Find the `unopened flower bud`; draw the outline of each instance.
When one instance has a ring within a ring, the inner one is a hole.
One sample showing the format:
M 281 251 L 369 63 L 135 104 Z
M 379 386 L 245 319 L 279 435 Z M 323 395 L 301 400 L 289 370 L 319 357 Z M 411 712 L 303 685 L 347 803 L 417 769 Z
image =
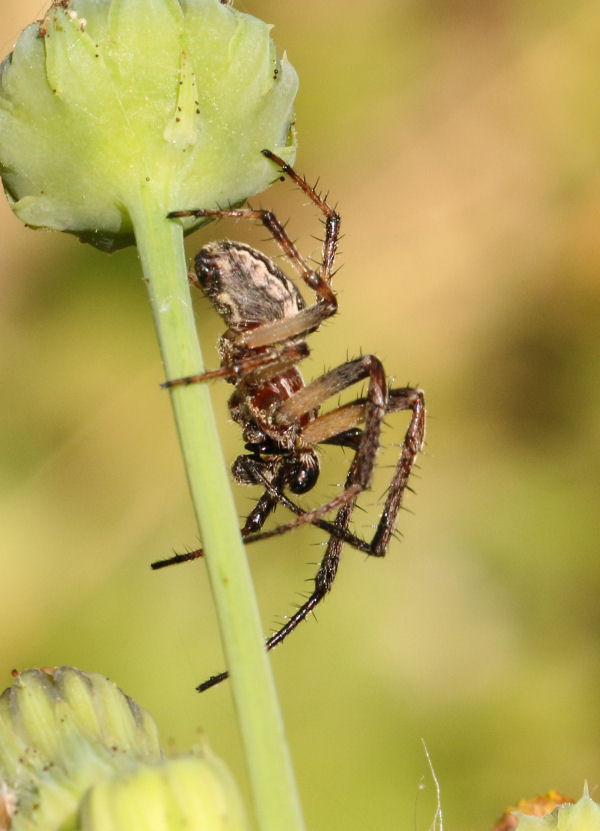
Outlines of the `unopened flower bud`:
M 51 670 L 27 670 L 16 677 L 15 683 L 0 696 L 0 831 L 50 831 L 67 828 L 84 831 L 174 831 L 243 831 L 246 827 L 240 797 L 226 767 L 207 748 L 178 758 L 166 758 L 159 745 L 157 729 L 150 715 L 103 676 L 85 673 L 67 666 Z
M 292 103 L 297 89 L 297 75 L 285 57 L 278 59 L 268 25 L 217 0 L 63 0 L 53 3 L 42 22 L 27 27 L 0 69 L 0 171 L 14 212 L 28 225 L 71 231 L 106 250 L 132 242 L 133 218 L 148 202 L 147 191 L 164 211 L 190 208 L 212 208 L 238 203 L 265 188 L 274 178 L 273 165 L 259 152 L 267 147 L 292 162 L 294 146 Z

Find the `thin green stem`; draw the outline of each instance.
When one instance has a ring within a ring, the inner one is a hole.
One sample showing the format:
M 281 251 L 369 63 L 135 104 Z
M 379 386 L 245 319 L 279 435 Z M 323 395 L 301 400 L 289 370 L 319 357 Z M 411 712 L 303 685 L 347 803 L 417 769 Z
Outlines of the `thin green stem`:
M 215 602 L 224 650 L 247 763 L 258 827 L 262 831 L 302 831 L 304 825 L 272 675 L 263 642 L 263 635 L 252 582 L 238 527 L 238 520 L 207 387 L 201 384 L 171 389 L 171 399 L 191 493 L 201 532 L 206 565 Z M 149 186 L 142 191 L 138 205 L 131 209 L 144 276 L 147 282 L 167 378 L 175 378 L 202 371 L 203 367 L 191 304 L 181 227 L 166 218 L 166 210 Z

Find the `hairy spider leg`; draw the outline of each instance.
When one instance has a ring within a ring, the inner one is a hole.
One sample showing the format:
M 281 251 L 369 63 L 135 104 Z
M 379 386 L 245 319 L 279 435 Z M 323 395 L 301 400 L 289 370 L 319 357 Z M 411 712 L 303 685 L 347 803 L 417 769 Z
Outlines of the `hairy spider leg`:
M 300 507 L 283 493 L 281 480 L 269 481 L 250 457 L 245 460 L 249 473 L 266 489 L 240 531 L 246 543 L 256 542 L 274 537 L 307 523 L 312 524 L 329 534 L 371 556 L 384 556 L 395 528 L 396 519 L 414 462 L 424 443 L 425 427 L 425 405 L 422 390 L 408 387 L 390 390 L 386 414 L 403 410 L 411 409 L 413 414 L 405 435 L 400 457 L 388 489 L 388 493 L 384 507 L 373 537 L 369 542 L 340 527 L 339 523 L 327 521 Z M 267 531 L 260 530 L 277 504 L 281 504 L 299 517 L 298 521 L 282 525 Z M 347 415 L 351 417 L 351 423 L 357 424 L 364 419 L 364 410 L 367 399 L 361 398 L 331 412 L 339 417 L 342 412 L 346 415 L 343 422 L 348 423 Z M 342 432 L 321 438 L 319 443 L 342 444 L 357 451 L 356 434 L 362 435 L 361 431 L 345 428 Z M 153 562 L 151 566 L 154 570 L 203 557 L 204 552 L 202 547 L 194 550 Z M 330 412 L 313 422 L 318 424 L 329 420 Z
M 371 556 L 384 557 L 395 528 L 395 523 L 416 457 L 423 447 L 425 435 L 425 404 L 422 390 L 409 387 L 390 390 L 387 413 L 403 410 L 412 410 L 411 419 L 406 431 L 401 449 L 401 453 L 392 478 L 388 487 L 386 500 L 374 534 L 370 542 L 355 536 L 346 529 L 342 530 L 337 522 L 333 523 L 324 522 L 317 517 L 313 517 L 314 511 L 306 511 L 291 500 L 263 476 L 261 482 L 269 494 L 280 503 L 299 516 L 298 520 L 255 534 L 248 534 L 245 538 L 246 544 L 267 539 L 284 533 L 308 522 L 321 528 L 342 541 Z M 357 406 L 364 406 L 366 399 L 354 401 L 338 410 L 346 410 L 356 414 Z M 316 511 L 322 510 L 328 506 L 323 506 Z M 351 480 L 348 476 L 346 487 Z M 320 417 L 314 423 L 321 421 Z
M 367 452 L 373 455 L 369 474 L 369 461 L 365 459 L 363 444 L 368 430 L 375 429 L 366 423 L 363 438 L 355 455 L 346 480 L 344 493 L 348 496 L 339 509 L 332 527 L 325 554 L 314 579 L 314 590 L 308 598 L 278 631 L 266 640 L 266 648 L 270 650 L 282 642 L 314 609 L 331 589 L 336 576 L 342 548 L 345 541 L 353 542 L 357 539 L 348 533 L 348 526 L 358 495 L 369 483 L 379 442 L 366 442 Z M 380 557 L 385 556 L 414 462 L 424 443 L 425 415 L 423 395 L 421 391 L 411 388 L 393 391 L 393 410 L 410 409 L 412 413 L 381 517 L 370 544 L 356 546 L 368 554 Z M 311 521 L 318 512 L 331 509 L 331 502 L 316 511 L 302 512 L 296 521 L 269 531 L 245 537 L 247 542 L 270 537 Z M 226 679 L 229 674 L 225 671 L 208 679 L 196 688 L 202 692 Z M 295 511 L 298 507 L 265 481 L 265 486 L 272 496 Z M 364 418 L 367 423 L 369 399 L 368 395 L 362 405 L 365 410 Z M 351 410 L 352 404 L 339 410 Z M 365 475 L 370 476 L 365 486 Z M 374 356 L 364 356 L 368 359 Z
M 233 381 L 247 373 L 261 371 L 275 367 L 280 371 L 286 368 L 294 366 L 308 355 L 308 349 L 305 344 L 283 344 L 263 351 L 258 354 L 242 358 L 233 364 L 224 366 L 201 373 L 165 381 L 161 384 L 161 388 L 171 388 L 179 386 L 185 386 L 220 379 Z
M 355 457 L 359 460 L 357 477 L 341 493 L 324 505 L 301 514 L 297 520 L 267 532 L 270 537 L 309 523 L 315 524 L 330 533 L 338 526 L 321 523 L 323 516 L 349 502 L 369 486 L 379 445 L 381 423 L 386 412 L 388 391 L 384 368 L 378 358 L 372 355 L 366 355 L 340 366 L 318 378 L 289 398 L 276 412 L 276 418 L 284 423 L 293 421 L 305 413 L 319 406 L 322 402 L 368 376 L 369 380 L 368 394 L 358 408 L 339 408 L 309 423 L 308 427 L 327 420 L 331 423 L 331 415 L 343 412 L 352 413 L 353 421 L 344 428 L 355 425 L 359 411 L 365 424 Z M 202 548 L 197 550 L 152 563 L 151 568 L 157 569 L 201 557 Z M 257 529 L 256 516 L 253 512 L 241 532 L 244 538 Z M 214 372 L 196 376 L 198 381 L 205 379 L 207 375 L 214 378 Z M 323 442 L 328 436 L 324 433 L 311 443 Z M 274 496 L 278 489 L 272 484 L 266 489 Z M 353 544 L 362 549 L 358 538 L 354 538 Z M 192 383 L 182 379 L 177 379 L 182 383 Z M 269 513 L 265 513 L 262 522 L 266 520 Z M 337 428 L 336 434 L 342 432 Z
M 412 409 L 412 416 L 404 438 L 399 459 L 389 489 L 383 512 L 372 540 L 367 549 L 361 548 L 371 555 L 381 557 L 385 556 L 414 462 L 424 443 L 425 415 L 423 393 L 413 387 L 390 391 L 393 410 Z M 266 640 L 266 649 L 270 650 L 282 642 L 315 608 L 331 589 L 337 573 L 341 552 L 348 530 L 348 526 L 356 500 L 355 496 L 339 509 L 326 550 L 314 580 L 314 590 L 308 598 L 278 631 Z M 352 492 L 352 485 L 361 481 L 359 454 L 357 451 L 345 483 L 346 492 Z M 226 671 L 210 677 L 196 688 L 202 692 L 220 683 L 229 676 Z M 263 539 L 285 530 L 285 525 L 271 531 L 247 537 L 247 542 Z M 272 495 L 290 507 L 289 500 L 275 491 Z
M 340 216 L 312 187 L 279 157 L 264 149 L 263 154 L 276 163 L 307 195 L 326 217 L 321 263 L 317 271 L 311 267 L 302 256 L 278 219 L 270 210 L 246 208 L 217 210 L 191 210 L 175 211 L 168 214 L 169 218 L 192 216 L 197 217 L 258 219 L 264 224 L 303 280 L 317 294 L 317 302 L 313 305 L 303 309 L 292 317 L 277 319 L 237 333 L 231 338 L 234 346 L 245 346 L 251 349 L 262 347 L 314 331 L 326 319 L 337 312 L 337 301 L 331 285 L 333 263 L 339 239 Z M 192 380 L 177 379 L 165 382 L 166 387 L 195 382 Z M 191 283 L 202 288 L 194 275 L 190 275 Z

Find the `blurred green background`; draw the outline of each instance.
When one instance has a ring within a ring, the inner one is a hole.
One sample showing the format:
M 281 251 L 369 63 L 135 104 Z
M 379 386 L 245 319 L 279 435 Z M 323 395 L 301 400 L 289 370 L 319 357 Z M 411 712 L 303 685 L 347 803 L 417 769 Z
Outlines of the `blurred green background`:
M 600 481 L 600 202 L 599 149 L 600 7 L 596 2 L 544 0 L 373 0 L 363 3 L 238 0 L 237 7 L 276 24 L 274 36 L 300 73 L 298 169 L 330 191 L 343 216 L 342 270 L 336 278 L 341 313 L 310 340 L 314 352 L 303 368 L 308 379 L 362 351 L 379 354 L 397 385 L 420 384 L 426 389 L 430 416 L 428 442 L 400 528 L 404 537 L 378 562 L 347 548 L 334 590 L 316 614 L 272 657 L 309 829 L 427 829 L 436 802 L 420 738 L 426 740 L 440 784 L 447 829 L 489 829 L 507 803 L 554 788 L 578 797 L 586 777 L 593 794 L 600 777 L 600 586 L 598 485 Z M 152 574 L 148 562 L 198 542 L 153 335 L 151 316 L 133 250 L 107 257 L 66 236 L 28 230 L 0 204 L 2 302 L 0 306 L 2 587 L 0 666 L 6 686 L 13 666 L 71 664 L 108 675 L 156 716 L 164 741 L 186 749 L 202 730 L 241 779 L 243 770 L 228 686 L 198 696 L 193 686 L 223 665 L 202 562 Z M 266 632 L 270 632 L 306 591 L 322 552 L 320 532 L 310 529 L 249 549 Z M 256 201 L 274 208 L 307 253 L 318 254 L 319 219 L 290 184 L 278 184 Z M 373 521 L 406 421 L 390 417 L 378 479 L 356 524 L 362 534 Z M 1 54 L 9 52 L 21 28 L 44 12 L 39 0 L 3 0 L 0 31 Z M 275 254 L 262 229 L 222 223 L 188 239 L 190 255 L 212 235 L 245 239 Z M 200 298 L 197 318 L 209 367 L 215 365 L 219 320 Z M 348 460 L 332 447 L 323 454 L 323 483 L 313 505 L 343 479 Z M 226 419 L 227 384 L 212 387 L 229 460 L 240 450 L 239 432 Z M 240 516 L 252 505 L 253 491 L 237 488 Z

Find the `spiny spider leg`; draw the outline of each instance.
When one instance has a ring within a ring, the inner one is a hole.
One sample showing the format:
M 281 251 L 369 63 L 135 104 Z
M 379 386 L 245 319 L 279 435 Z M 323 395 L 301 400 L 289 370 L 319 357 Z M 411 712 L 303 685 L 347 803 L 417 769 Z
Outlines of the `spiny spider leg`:
M 281 643 L 314 609 L 331 588 L 337 572 L 343 542 L 336 537 L 331 536 L 324 556 L 314 579 L 315 588 L 308 598 L 288 620 L 286 624 L 266 640 L 265 646 L 268 651 Z M 346 531 L 354 504 L 346 503 L 338 512 L 335 523 L 340 533 Z M 203 692 L 227 679 L 229 675 L 227 670 L 211 677 L 196 687 L 197 692 Z M 352 485 L 349 474 L 346 483 L 347 489 Z
M 420 390 L 405 388 L 389 392 L 396 409 L 412 409 L 412 415 L 403 441 L 400 457 L 388 493 L 382 514 L 370 544 L 358 546 L 369 555 L 380 557 L 385 556 L 389 542 L 394 531 L 396 519 L 413 465 L 424 443 L 425 415 L 423 395 Z M 341 507 L 337 514 L 325 554 L 314 579 L 314 590 L 308 598 L 278 631 L 266 640 L 266 649 L 270 650 L 279 644 L 308 616 L 331 589 L 336 576 L 343 544 L 348 541 L 354 544 L 354 537 L 348 533 L 348 525 L 356 501 L 355 497 Z M 346 491 L 351 493 L 353 485 L 359 482 L 361 477 L 359 455 L 357 451 L 344 486 Z M 225 671 L 208 679 L 196 688 L 202 692 L 226 679 L 229 674 Z M 246 537 L 247 543 L 289 530 L 284 525 L 272 531 Z M 290 503 L 281 493 L 274 491 L 272 495 L 295 511 L 298 507 Z M 271 485 L 264 482 L 270 493 Z
M 247 544 L 267 539 L 281 534 L 290 529 L 285 526 L 281 526 L 265 532 L 256 531 L 248 527 L 258 509 L 268 515 L 279 503 L 298 516 L 304 516 L 307 512 L 277 489 L 264 478 L 261 478 L 266 490 L 259 499 L 255 508 L 248 518 L 249 522 L 240 529 L 241 534 Z M 333 536 L 336 536 L 344 542 L 367 554 L 372 554 L 371 544 L 349 532 L 341 531 L 335 523 L 323 519 L 315 518 L 309 523 Z M 151 569 L 158 570 L 173 565 L 194 560 L 204 556 L 204 548 L 199 548 L 183 553 L 176 553 L 172 557 L 159 560 L 151 563 Z M 258 527 L 267 519 L 265 515 Z M 268 501 L 268 509 L 263 508 Z M 261 474 L 256 474 L 258 478 Z
M 330 527 L 321 523 L 322 517 L 333 510 L 356 499 L 359 493 L 369 486 L 378 448 L 381 423 L 385 414 L 388 390 L 383 366 L 375 356 L 366 355 L 340 366 L 312 382 L 288 399 L 275 413 L 275 419 L 285 424 L 292 419 L 296 420 L 306 412 L 311 410 L 325 399 L 337 394 L 353 384 L 369 376 L 368 396 L 360 402 L 365 425 L 355 459 L 357 470 L 356 479 L 346 486 L 343 492 L 327 503 L 310 511 L 298 510 L 299 518 L 293 522 L 264 533 L 262 538 L 273 536 L 311 522 L 330 532 Z M 153 563 L 151 568 L 156 569 L 198 558 L 201 549 Z M 266 478 L 263 482 L 272 496 L 279 500 L 283 483 L 278 487 L 268 484 Z M 351 544 L 364 551 L 362 541 L 354 537 Z M 318 425 L 320 421 L 331 417 L 330 413 L 311 422 L 309 426 Z M 242 536 L 249 536 L 248 522 L 241 530 Z M 246 469 L 252 465 L 252 458 L 240 457 L 245 460 Z M 292 414 L 285 412 L 278 418 L 287 403 Z M 331 413 L 350 411 L 347 406 Z M 266 519 L 266 514 L 263 521 L 253 529 L 260 528 Z M 203 375 L 195 377 L 199 380 L 205 380 Z M 260 480 L 253 469 L 254 478 Z M 186 379 L 180 379 L 181 383 L 186 383 Z
M 327 522 L 312 515 L 324 510 L 325 506 L 311 512 L 304 510 L 285 495 L 277 483 L 271 482 L 257 468 L 253 469 L 253 475 L 266 489 L 259 501 L 270 495 L 271 499 L 269 513 L 273 510 L 273 501 L 279 502 L 301 518 L 297 521 L 258 533 L 248 532 L 248 522 L 242 531 L 246 544 L 283 534 L 301 524 L 311 523 L 340 540 L 371 556 L 384 556 L 395 527 L 395 523 L 415 460 L 424 443 L 425 425 L 425 407 L 422 391 L 411 387 L 389 390 L 387 413 L 410 409 L 413 413 L 406 431 L 399 460 L 389 486 L 385 504 L 371 542 L 362 539 L 351 533 L 342 527 L 337 519 L 335 523 Z M 361 399 L 339 408 L 336 412 L 367 403 L 367 399 Z M 346 488 L 356 480 L 356 474 L 348 478 Z M 355 456 L 355 466 L 358 471 L 360 463 Z M 247 458 L 248 467 L 252 465 L 252 459 Z M 265 516 L 259 527 L 264 523 Z
M 161 384 L 161 388 L 171 388 L 205 382 L 222 378 L 235 383 L 237 378 L 243 377 L 251 372 L 267 369 L 278 372 L 294 365 L 309 355 L 307 344 L 294 344 L 290 345 L 285 343 L 280 346 L 261 350 L 260 355 L 252 355 L 241 359 L 234 364 L 223 366 L 217 369 L 176 379 L 168 380 Z
M 413 408 L 414 414 L 405 435 L 402 452 L 389 487 L 385 505 L 371 543 L 347 531 L 342 530 L 338 524 L 314 517 L 310 523 L 360 551 L 372 556 L 384 556 L 395 526 L 395 522 L 401 503 L 402 493 L 406 486 L 416 456 L 422 446 L 424 438 L 424 403 L 421 391 L 413 388 L 390 389 L 389 394 L 387 413 Z M 265 540 L 292 530 L 296 525 L 282 525 L 267 531 L 259 531 L 276 505 L 280 504 L 301 518 L 309 513 L 287 497 L 280 489 L 281 485 L 270 481 L 258 468 L 251 472 L 265 489 L 244 525 L 240 530 L 246 544 Z M 205 552 L 200 548 L 154 562 L 150 566 L 155 570 L 200 558 Z M 339 435 L 326 439 L 321 443 L 340 444 L 358 449 L 353 431 L 348 430 Z M 358 399 L 348 406 L 364 405 L 367 399 Z M 249 467 L 253 460 L 245 457 Z
M 314 331 L 326 319 L 337 312 L 337 301 L 331 286 L 332 268 L 339 239 L 340 218 L 336 211 L 311 188 L 287 163 L 270 151 L 262 150 L 263 155 L 275 162 L 309 197 L 314 204 L 324 213 L 326 230 L 323 242 L 322 259 L 318 272 L 313 269 L 302 256 L 275 215 L 270 210 L 246 208 L 217 210 L 193 210 L 175 211 L 168 214 L 169 218 L 192 216 L 199 217 L 260 219 L 304 281 L 317 294 L 317 303 L 290 315 L 286 314 L 277 319 L 235 332 L 232 337 L 233 345 L 256 349 Z M 203 288 L 202 282 L 192 280 L 193 284 Z M 166 384 L 171 386 L 175 384 L 171 381 Z M 181 378 L 178 383 L 186 383 Z
M 240 458 L 247 470 L 249 475 L 265 488 L 240 531 L 245 541 L 250 543 L 259 541 L 281 533 L 280 528 L 270 532 L 260 532 L 267 518 L 280 503 L 299 516 L 305 515 L 306 511 L 283 494 L 284 477 L 280 474 L 271 482 L 253 458 L 244 456 Z M 204 557 L 204 548 L 199 548 L 183 553 L 177 553 L 172 556 L 151 563 L 151 569 L 156 570 Z M 343 540 L 359 550 L 370 553 L 369 544 L 347 531 L 343 536 Z M 333 523 L 323 519 L 313 519 L 312 524 L 329 534 L 337 535 L 341 533 Z M 354 434 L 347 437 L 341 434 L 339 442 L 331 442 L 353 447 L 356 451 L 357 447 Z M 358 429 L 356 433 L 363 434 Z
M 380 557 L 384 556 L 395 528 L 395 523 L 415 460 L 424 443 L 425 425 L 425 407 L 422 391 L 414 388 L 404 388 L 390 391 L 390 397 L 394 397 L 394 408 L 388 408 L 387 412 L 410 409 L 412 413 L 411 420 L 406 431 L 399 460 L 389 486 L 385 503 L 372 540 L 368 542 L 341 528 L 337 520 L 333 524 L 324 522 L 318 518 L 319 513 L 327 509 L 328 504 L 313 511 L 305 511 L 289 499 L 264 477 L 260 480 L 268 494 L 290 510 L 298 515 L 300 519 L 257 534 L 247 534 L 244 542 L 249 543 L 277 536 L 307 523 L 311 523 L 368 555 Z M 354 479 L 348 478 L 345 490 L 356 480 L 357 473 Z M 354 461 L 358 469 L 361 462 Z

